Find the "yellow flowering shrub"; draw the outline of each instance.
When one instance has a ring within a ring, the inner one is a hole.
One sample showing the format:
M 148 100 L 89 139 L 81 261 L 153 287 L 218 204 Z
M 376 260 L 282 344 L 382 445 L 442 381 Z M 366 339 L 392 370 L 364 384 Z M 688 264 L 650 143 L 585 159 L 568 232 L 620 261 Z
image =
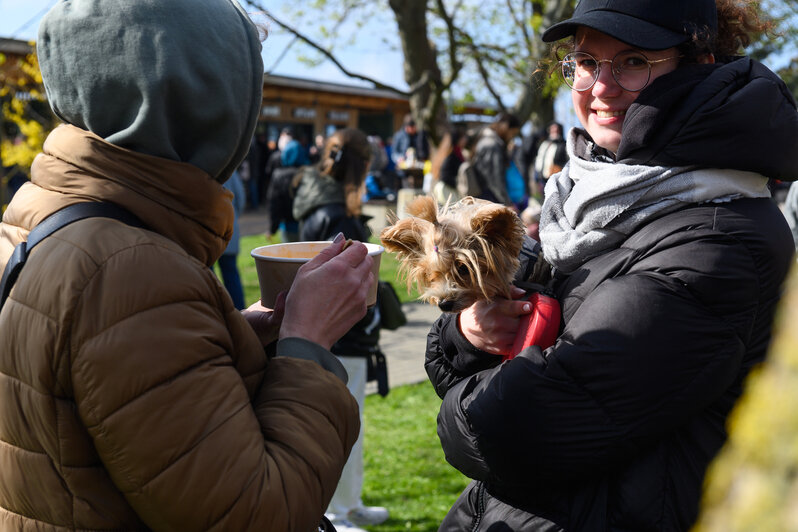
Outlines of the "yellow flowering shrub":
M 798 323 L 798 268 L 794 267 L 777 315 L 773 341 L 767 360 L 750 374 L 743 395 L 730 416 L 729 425 L 729 440 L 709 469 L 705 485 L 702 513 L 692 532 L 798 532 Z
M 29 175 L 31 165 L 36 155 L 41 152 L 45 138 L 56 124 L 55 118 L 52 114 L 47 103 L 37 57 L 34 51 L 21 58 L 0 54 L 0 107 L 3 128 L 0 132 L 0 161 L 4 167 L 14 167 Z M 5 193 L 7 176 L 3 176 L 3 181 L 0 185 L 0 196 L 3 200 L 3 209 L 8 198 Z M 30 43 L 33 50 L 35 43 Z

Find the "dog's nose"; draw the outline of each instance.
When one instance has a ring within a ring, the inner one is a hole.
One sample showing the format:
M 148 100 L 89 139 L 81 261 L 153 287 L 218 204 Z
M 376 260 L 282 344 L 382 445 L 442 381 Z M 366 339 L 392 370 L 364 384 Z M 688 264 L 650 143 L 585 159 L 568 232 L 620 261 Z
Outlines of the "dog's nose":
M 450 300 L 443 300 L 439 302 L 438 306 L 441 311 L 446 312 L 450 312 L 453 310 L 454 306 L 454 301 Z

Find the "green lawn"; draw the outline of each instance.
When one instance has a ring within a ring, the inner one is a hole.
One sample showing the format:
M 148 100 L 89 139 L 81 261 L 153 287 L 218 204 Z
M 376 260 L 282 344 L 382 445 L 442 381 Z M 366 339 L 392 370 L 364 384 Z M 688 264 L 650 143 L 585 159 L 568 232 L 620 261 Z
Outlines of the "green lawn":
M 381 526 L 369 527 L 369 531 L 390 532 L 400 531 L 431 532 L 435 531 L 451 506 L 469 481 L 445 461 L 436 432 L 436 417 L 441 403 L 429 382 L 393 388 L 385 398 L 375 394 L 367 397 L 363 415 L 365 435 L 364 450 L 365 468 L 363 498 L 365 504 L 384 506 L 392 513 L 390 519 Z
M 429 382 L 418 384 L 392 388 L 387 396 L 371 395 L 367 397 L 363 415 L 365 435 L 364 452 L 365 467 L 363 496 L 364 504 L 386 506 L 392 515 L 384 525 L 367 528 L 374 532 L 434 532 L 453 503 L 469 481 L 445 461 L 436 432 L 436 418 L 441 402 Z M 259 246 L 278 242 L 277 237 L 268 240 L 262 235 L 242 237 L 238 264 L 248 305 L 259 299 L 257 275 L 249 250 Z M 385 253 L 381 257 L 380 278 L 392 282 L 402 302 L 416 301 L 416 292 L 408 294 L 404 282 L 397 279 L 398 264 L 393 254 Z

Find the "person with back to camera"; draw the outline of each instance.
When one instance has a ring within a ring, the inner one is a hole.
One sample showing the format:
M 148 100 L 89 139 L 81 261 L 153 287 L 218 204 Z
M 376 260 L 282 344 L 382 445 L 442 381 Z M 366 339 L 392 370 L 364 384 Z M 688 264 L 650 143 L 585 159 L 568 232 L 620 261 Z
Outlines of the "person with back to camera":
M 298 177 L 298 187 L 293 207 L 295 217 L 300 223 L 300 238 L 304 241 L 319 241 L 328 240 L 340 232 L 350 239 L 366 242 L 371 234 L 361 214 L 361 192 L 373 154 L 372 145 L 364 133 L 357 129 L 347 128 L 335 132 L 328 140 L 317 165 L 305 167 Z M 390 517 L 386 508 L 365 506 L 361 498 L 363 482 L 363 428 L 361 423 L 361 432 L 347 462 L 326 514 L 339 532 L 364 532 L 356 525 L 378 525 Z M 357 401 L 362 415 L 365 403 L 367 372 L 367 359 L 379 345 L 380 319 L 376 305 L 369 308 L 365 316 L 331 347 L 332 352 L 338 356 L 349 374 L 348 388 Z
M 520 132 L 521 122 L 514 114 L 502 112 L 498 115 L 494 122 L 480 132 L 475 146 L 471 164 L 477 175 L 481 189 L 480 198 L 507 205 L 513 205 L 507 189 L 506 173 L 510 163 L 508 148 L 509 142 Z
M 442 523 L 440 530 L 609 531 L 687 531 L 697 517 L 705 470 L 726 439 L 725 422 L 749 370 L 764 358 L 782 285 L 792 261 L 793 245 L 784 218 L 769 197 L 767 178 L 795 181 L 798 176 L 798 112 L 785 83 L 760 63 L 736 55 L 750 33 L 766 27 L 752 3 L 706 0 L 655 1 L 581 0 L 571 18 L 543 32 L 545 42 L 565 40 L 561 65 L 582 129 L 571 129 L 567 142 L 569 160 L 562 172 L 548 180 L 539 226 L 543 255 L 553 268 L 550 287 L 562 306 L 562 323 L 557 343 L 544 351 L 534 345 L 503 365 L 495 354 L 511 345 L 525 302 L 509 300 L 475 304 L 454 318 L 444 317 L 435 323 L 428 339 L 426 369 L 442 401 L 437 428 L 448 462 L 473 479 Z
M 292 213 L 292 207 L 295 191 L 292 184 L 301 167 L 306 165 L 310 162 L 304 149 L 300 142 L 292 137 L 291 130 L 287 128 L 282 132 L 288 138 L 281 149 L 281 165 L 273 171 L 267 196 L 269 208 L 269 225 L 271 234 L 279 233 L 282 242 L 294 242 L 299 240 L 298 223 Z
M 453 125 L 448 129 L 432 159 L 432 172 L 435 182 L 432 188 L 432 194 L 440 205 L 445 205 L 449 200 L 452 204 L 459 200 L 461 196 L 457 189 L 457 180 L 459 168 L 465 160 L 463 150 L 468 139 L 465 131 L 461 126 Z
M 239 312 L 210 267 L 223 251 L 233 228 L 233 206 L 223 184 L 246 156 L 261 104 L 263 71 L 259 31 L 233 0 L 73 0 L 57 2 L 41 22 L 37 49 L 48 100 L 64 123 L 51 133 L 32 167 L 32 182 L 22 187 L 4 214 L 0 230 L 0 270 L 35 225 L 63 207 L 83 202 L 116 204 L 138 218 L 144 227 L 110 218 L 90 217 L 61 228 L 34 248 L 0 312 L 0 529 L 75 530 L 229 530 L 316 531 L 359 430 L 358 406 L 345 386 L 346 374 L 329 347 L 365 314 L 372 262 L 360 243 L 345 248 L 342 237 L 301 269 L 291 289 L 271 310 L 256 305 Z M 263 348 L 277 339 L 273 358 Z

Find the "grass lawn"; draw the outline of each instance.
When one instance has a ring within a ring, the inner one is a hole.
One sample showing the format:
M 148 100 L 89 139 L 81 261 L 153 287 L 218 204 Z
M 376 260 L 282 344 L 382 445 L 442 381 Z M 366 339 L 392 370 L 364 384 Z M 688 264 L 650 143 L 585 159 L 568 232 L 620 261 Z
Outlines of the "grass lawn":
M 424 383 L 393 388 L 387 396 L 371 395 L 367 397 L 363 415 L 365 435 L 364 452 L 365 465 L 363 499 L 365 504 L 386 506 L 392 515 L 384 525 L 367 528 L 374 532 L 435 532 L 451 506 L 469 481 L 445 461 L 436 432 L 436 417 L 441 403 L 429 382 Z M 259 300 L 258 280 L 250 250 L 258 246 L 280 242 L 277 236 L 267 239 L 262 235 L 241 237 L 238 261 L 247 305 Z M 401 302 L 411 302 L 417 299 L 416 291 L 408 294 L 405 283 L 397 278 L 398 264 L 393 254 L 383 253 L 380 266 L 380 278 L 393 283 Z
M 365 432 L 364 453 L 365 465 L 363 499 L 365 504 L 384 506 L 390 510 L 391 518 L 381 526 L 368 527 L 369 531 L 390 532 L 401 531 L 434 532 L 469 480 L 446 462 L 436 432 L 436 417 L 441 403 L 429 382 L 392 388 L 386 397 L 375 395 L 367 396 L 363 415 Z

